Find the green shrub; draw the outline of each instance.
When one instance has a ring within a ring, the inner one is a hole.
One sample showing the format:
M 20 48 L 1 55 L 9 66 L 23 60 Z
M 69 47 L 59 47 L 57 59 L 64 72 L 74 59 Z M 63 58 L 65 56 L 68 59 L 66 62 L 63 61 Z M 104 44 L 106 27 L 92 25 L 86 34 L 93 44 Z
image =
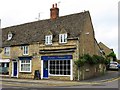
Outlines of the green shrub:
M 84 66 L 85 63 L 87 63 L 91 65 L 96 64 L 101 64 L 99 63 L 104 64 L 108 64 L 109 62 L 110 61 L 101 56 L 96 55 L 90 56 L 89 54 L 85 54 L 81 57 L 79 57 L 81 58 L 76 61 L 75 62 L 75 63 L 77 66 L 78 67 L 82 66 L 80 67 Z
M 77 59 L 79 60 L 75 61 L 75 64 L 78 66 L 76 67 L 80 67 L 84 66 L 84 65 L 86 61 L 85 59 Z

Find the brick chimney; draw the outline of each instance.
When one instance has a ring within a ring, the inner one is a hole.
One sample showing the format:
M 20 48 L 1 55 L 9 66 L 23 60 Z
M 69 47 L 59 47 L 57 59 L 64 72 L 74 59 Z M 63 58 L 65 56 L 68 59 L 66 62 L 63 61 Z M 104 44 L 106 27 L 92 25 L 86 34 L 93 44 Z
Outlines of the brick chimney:
M 51 19 L 55 19 L 59 17 L 59 8 L 57 7 L 57 3 L 55 4 L 53 4 L 51 9 L 50 10 L 50 17 Z

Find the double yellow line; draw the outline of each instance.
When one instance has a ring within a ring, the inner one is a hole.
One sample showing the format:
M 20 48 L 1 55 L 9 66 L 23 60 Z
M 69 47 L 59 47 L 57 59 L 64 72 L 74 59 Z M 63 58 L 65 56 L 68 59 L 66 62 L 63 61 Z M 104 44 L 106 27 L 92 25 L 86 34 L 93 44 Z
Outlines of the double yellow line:
M 116 77 L 118 78 L 107 79 L 109 80 L 103 80 L 104 84 L 105 83 L 116 81 L 120 79 L 120 77 Z

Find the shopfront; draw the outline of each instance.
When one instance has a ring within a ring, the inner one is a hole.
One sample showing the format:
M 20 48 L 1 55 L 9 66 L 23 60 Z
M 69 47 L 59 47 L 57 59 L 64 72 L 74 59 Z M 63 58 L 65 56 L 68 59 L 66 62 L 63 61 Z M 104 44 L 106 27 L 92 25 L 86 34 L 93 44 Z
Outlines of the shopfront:
M 72 67 L 72 55 L 61 55 L 57 56 L 41 56 L 41 78 L 44 79 L 42 78 L 47 79 L 50 77 L 48 76 L 55 76 L 53 77 L 58 76 L 66 76 L 70 77 L 70 80 L 73 80 L 73 75 L 72 71 L 73 73 L 72 69 L 73 65 Z

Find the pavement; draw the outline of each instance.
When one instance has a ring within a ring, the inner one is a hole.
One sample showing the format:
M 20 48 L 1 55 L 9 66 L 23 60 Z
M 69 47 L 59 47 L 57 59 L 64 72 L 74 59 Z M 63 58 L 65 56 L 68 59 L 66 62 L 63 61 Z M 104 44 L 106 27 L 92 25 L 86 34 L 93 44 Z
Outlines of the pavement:
M 0 81 L 2 81 L 4 84 L 6 81 L 7 85 L 9 83 L 10 84 L 12 82 L 18 83 L 17 85 L 19 85 L 19 82 L 21 84 L 25 85 L 24 84 L 28 85 L 26 84 L 33 84 L 34 86 L 37 85 L 43 87 L 56 86 L 62 86 L 67 85 L 67 86 L 71 85 L 75 85 L 78 84 L 74 81 L 60 81 L 56 80 L 58 81 L 54 80 L 40 80 L 26 79 L 22 79 L 8 78 L 1 78 Z
M 0 82 L 1 80 L 3 84 L 12 84 L 13 85 L 12 81 L 13 82 L 15 82 L 18 86 L 22 84 L 23 86 L 26 85 L 31 85 L 31 87 L 35 86 L 46 87 L 51 87 L 52 86 L 53 87 L 58 86 L 56 87 L 61 86 L 70 86 L 85 85 L 97 85 L 102 83 L 106 83 L 118 80 L 120 80 L 120 76 L 116 74 L 114 75 L 116 76 L 109 74 L 114 72 L 108 72 L 104 75 L 99 77 L 92 78 L 88 80 L 78 81 L 66 81 L 52 80 L 39 80 L 27 79 L 23 79 L 9 78 L 0 78 Z

